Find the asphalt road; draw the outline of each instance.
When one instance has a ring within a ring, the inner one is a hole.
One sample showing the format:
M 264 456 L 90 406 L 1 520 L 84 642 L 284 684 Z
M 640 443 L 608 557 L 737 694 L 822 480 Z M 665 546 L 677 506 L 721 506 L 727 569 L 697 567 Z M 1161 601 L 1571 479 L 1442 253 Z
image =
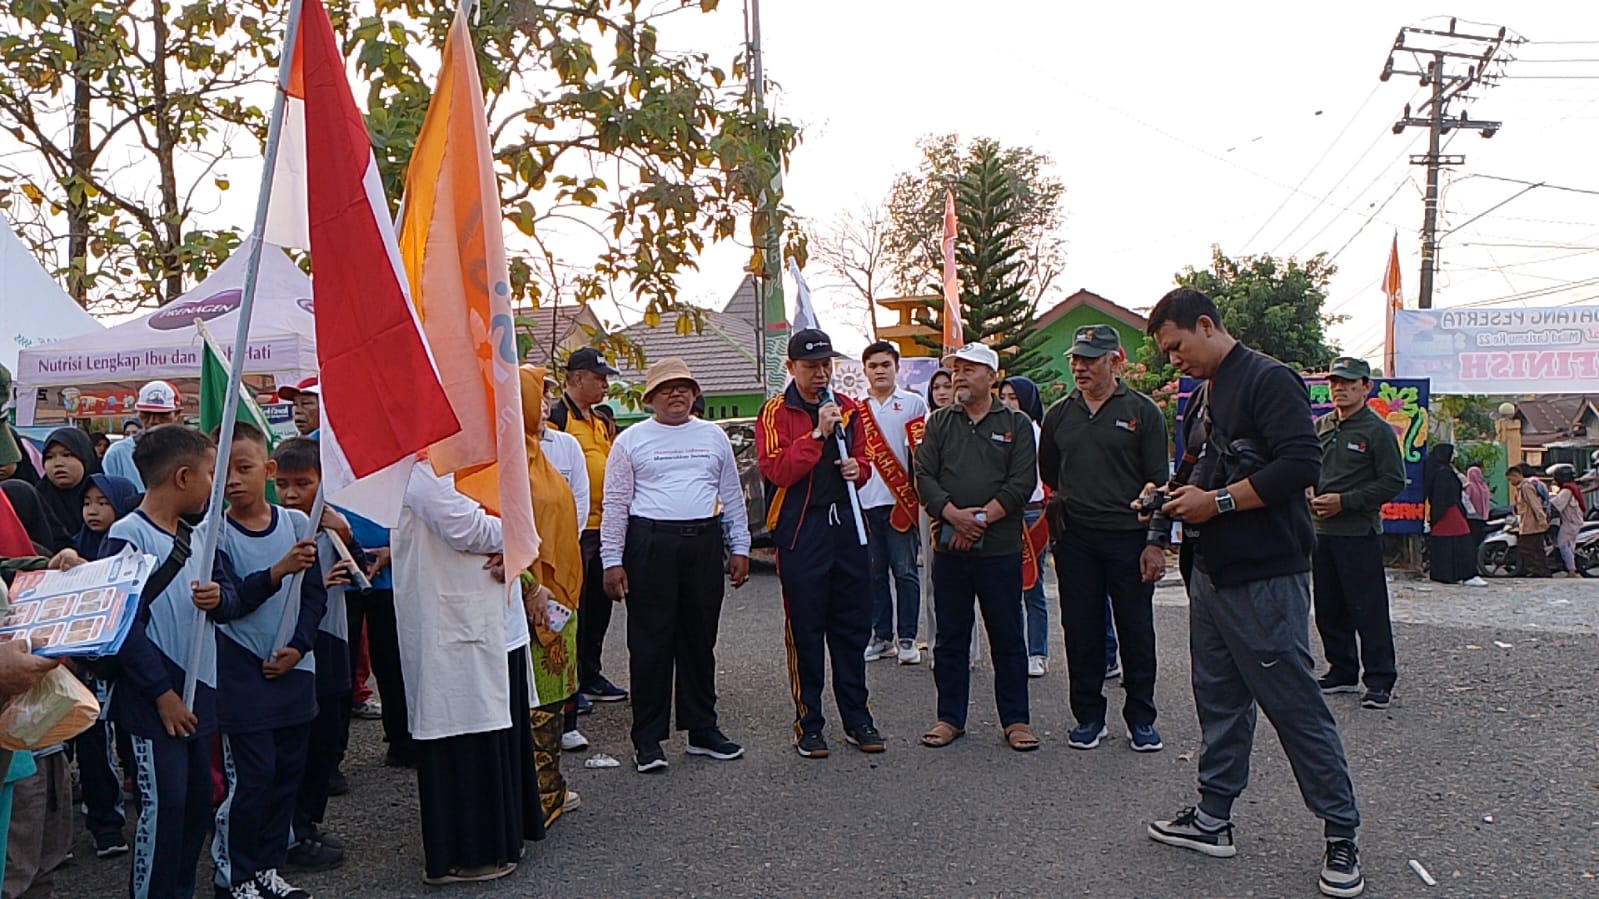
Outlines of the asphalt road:
M 777 582 L 769 573 L 759 575 L 726 602 L 720 648 L 720 707 L 724 730 L 748 747 L 746 758 L 728 763 L 684 756 L 681 740 L 669 749 L 670 772 L 640 776 L 629 766 L 626 706 L 601 708 L 580 725 L 596 748 L 623 761 L 622 769 L 590 770 L 572 753 L 563 765 L 584 806 L 558 823 L 511 877 L 492 885 L 435 889 L 423 887 L 414 783 L 408 772 L 382 768 L 379 724 L 357 721 L 346 768 L 353 792 L 333 800 L 328 825 L 352 847 L 343 869 L 295 878 L 319 897 L 502 896 L 959 896 L 1262 897 L 1314 895 L 1321 850 L 1320 824 L 1305 810 L 1274 734 L 1262 718 L 1250 789 L 1235 807 L 1239 855 L 1213 860 L 1147 840 L 1144 823 L 1193 802 L 1198 731 L 1187 680 L 1186 613 L 1179 588 L 1158 593 L 1160 725 L 1167 749 L 1147 756 L 1131 752 L 1122 733 L 1093 752 L 1068 749 L 1065 674 L 1057 626 L 1050 676 L 1032 682 L 1033 721 L 1044 746 L 1030 755 L 1007 750 L 995 723 L 990 676 L 977 670 L 967 737 L 940 751 L 921 748 L 915 740 L 933 720 L 934 690 L 929 669 L 873 662 L 868 674 L 878 724 L 890 741 L 887 754 L 867 757 L 846 746 L 834 727 L 832 758 L 806 761 L 793 753 Z M 1599 585 L 1520 582 L 1473 592 L 1401 580 L 1394 588 L 1400 675 L 1395 704 L 1386 712 L 1361 710 L 1354 695 L 1334 697 L 1365 823 L 1360 836 L 1369 897 L 1599 896 L 1599 706 L 1592 697 L 1599 664 Z M 124 892 L 128 859 L 97 861 L 85 836 L 75 861 L 58 875 L 58 896 L 110 897 Z M 621 617 L 613 622 L 607 661 L 612 673 L 626 672 Z M 1419 860 L 1440 883 L 1427 888 L 1407 864 Z M 1121 690 L 1109 687 L 1114 716 Z

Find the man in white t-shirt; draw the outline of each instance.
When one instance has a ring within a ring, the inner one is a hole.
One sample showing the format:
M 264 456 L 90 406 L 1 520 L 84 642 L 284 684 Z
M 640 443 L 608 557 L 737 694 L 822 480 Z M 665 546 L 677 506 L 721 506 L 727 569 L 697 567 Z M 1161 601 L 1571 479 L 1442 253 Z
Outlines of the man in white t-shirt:
M 133 452 L 141 433 L 157 426 L 178 420 L 181 409 L 182 398 L 176 388 L 166 381 L 151 381 L 142 386 L 137 396 L 135 408 L 141 431 L 111 445 L 102 461 L 102 469 L 106 474 L 124 478 L 143 491 L 145 485 L 133 461 Z
M 920 588 L 917 557 L 919 507 L 910 468 L 910 428 L 923 428 L 928 407 L 921 396 L 898 387 L 899 352 L 892 343 L 881 341 L 869 345 L 861 356 L 869 387 L 862 418 L 867 454 L 871 462 L 871 478 L 859 492 L 869 529 L 869 570 L 873 607 L 873 636 L 865 651 L 866 662 L 896 656 L 902 665 L 921 662 L 916 640 L 920 609 Z
M 718 425 L 692 417 L 692 406 L 701 389 L 683 360 L 669 357 L 650 366 L 642 398 L 654 416 L 623 431 L 611 446 L 603 488 L 600 552 L 607 595 L 628 604 L 627 628 L 636 768 L 641 772 L 663 771 L 669 765 L 660 744 L 669 737 L 675 676 L 677 729 L 689 732 L 687 753 L 729 761 L 743 755 L 743 748 L 719 731 L 715 706 L 715 646 L 723 597 L 723 521 L 732 548 L 725 572 L 735 590 L 748 580 L 750 536 L 738 467 L 727 435 Z

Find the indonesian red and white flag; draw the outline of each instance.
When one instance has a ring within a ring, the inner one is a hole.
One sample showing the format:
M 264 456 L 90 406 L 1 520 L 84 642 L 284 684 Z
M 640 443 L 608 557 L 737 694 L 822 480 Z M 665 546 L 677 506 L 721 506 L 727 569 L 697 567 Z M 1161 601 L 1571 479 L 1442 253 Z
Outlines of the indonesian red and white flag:
M 438 474 L 455 473 L 456 489 L 502 519 L 506 570 L 515 572 L 532 566 L 541 541 L 534 523 L 520 381 L 499 196 L 477 65 L 468 23 L 468 3 L 458 7 L 443 50 L 440 75 L 407 170 L 399 242 L 416 310 L 462 430 L 430 449 L 430 461 Z
M 943 355 L 950 354 L 965 344 L 959 298 L 959 285 L 956 267 L 956 247 L 957 221 L 953 192 L 947 190 L 944 214 L 942 246 L 944 306 L 942 316 L 943 325 L 942 344 Z
M 1385 297 L 1385 333 L 1383 374 L 1392 378 L 1395 374 L 1395 313 L 1403 308 L 1400 264 L 1397 247 L 1397 231 L 1394 236 L 1389 259 L 1383 281 Z
M 396 524 L 411 469 L 419 452 L 461 430 L 411 306 L 405 275 L 365 122 L 353 99 L 343 57 L 322 0 L 305 0 L 296 36 L 277 161 L 264 238 L 271 243 L 310 250 L 321 395 L 323 486 L 327 501 L 390 527 Z

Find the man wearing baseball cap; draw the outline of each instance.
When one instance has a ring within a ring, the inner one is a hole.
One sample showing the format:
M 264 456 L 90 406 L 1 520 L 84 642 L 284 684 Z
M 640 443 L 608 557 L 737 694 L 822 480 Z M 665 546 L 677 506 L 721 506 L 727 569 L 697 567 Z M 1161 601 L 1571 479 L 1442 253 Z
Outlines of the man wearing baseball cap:
M 865 651 L 871 635 L 873 602 L 868 576 L 868 549 L 857 532 L 849 486 L 861 487 L 870 476 L 859 404 L 849 397 L 834 397 L 830 387 L 836 353 L 828 335 L 817 329 L 800 329 L 789 339 L 787 368 L 793 379 L 782 394 L 765 402 L 755 429 L 758 465 L 763 478 L 776 489 L 769 492 L 768 521 L 775 543 L 785 611 L 789 678 L 795 702 L 794 738 L 798 753 L 805 758 L 826 758 L 830 752 L 823 736 L 822 691 L 828 654 L 832 659 L 834 693 L 847 741 L 866 752 L 882 752 L 886 745 L 874 725 L 868 704 Z
M 1036 449 L 1031 418 L 996 401 L 994 394 L 1000 363 L 995 350 L 972 342 L 944 359 L 944 367 L 952 371 L 956 402 L 928 416 L 924 439 L 914 455 L 918 492 L 936 529 L 933 581 L 937 631 L 934 652 L 938 720 L 921 739 L 927 747 L 944 747 L 964 733 L 970 688 L 969 652 L 975 620 L 974 601 L 981 609 L 990 641 L 998 716 L 1009 746 L 1018 751 L 1034 750 L 1040 745 L 1029 724 L 1027 649 L 1022 630 L 1022 513 L 1037 485 Z
M 1060 504 L 1056 514 L 1055 555 L 1068 662 L 1070 707 L 1077 724 L 1067 739 L 1071 748 L 1093 749 L 1108 735 L 1103 684 L 1110 660 L 1106 656 L 1107 604 L 1120 642 L 1125 693 L 1123 715 L 1132 749 L 1146 753 L 1164 748 L 1155 723 L 1156 648 L 1152 604 L 1154 585 L 1165 569 L 1163 545 L 1147 542 L 1147 529 L 1131 506 L 1147 486 L 1167 481 L 1167 438 L 1163 414 L 1150 398 L 1129 388 L 1119 377 L 1125 359 L 1118 331 L 1106 323 L 1077 328 L 1068 363 L 1077 387 L 1049 409 L 1043 421 L 1039 446 L 1040 474 Z
M 142 428 L 141 433 L 159 425 L 178 421 L 182 403 L 181 394 L 170 382 L 159 380 L 146 383 L 139 391 L 134 408 Z M 144 492 L 145 486 L 133 461 L 134 449 L 139 437 L 135 435 L 116 442 L 108 450 L 101 464 L 104 474 L 125 478 L 134 484 L 140 492 Z
M 318 377 L 313 376 L 302 380 L 293 385 L 282 385 L 276 393 L 280 401 L 290 402 L 293 406 L 293 421 L 301 436 L 310 436 L 320 428 L 320 390 Z
M 701 389 L 683 359 L 667 358 L 655 362 L 648 370 L 643 397 L 653 417 L 628 428 L 614 441 L 607 462 L 599 549 L 607 595 L 628 604 L 627 624 L 633 719 L 631 733 L 638 772 L 658 772 L 669 766 L 661 744 L 669 737 L 673 714 L 674 683 L 676 727 L 688 733 L 687 753 L 722 760 L 738 759 L 745 750 L 719 730 L 716 706 L 716 643 L 723 600 L 724 530 L 731 545 L 725 572 L 735 590 L 748 581 L 750 534 L 738 467 L 729 438 L 719 425 L 692 417 L 691 409 Z
M 1383 558 L 1381 508 L 1405 488 L 1405 471 L 1402 455 L 1391 425 L 1365 403 L 1371 387 L 1371 365 L 1360 359 L 1340 356 L 1330 366 L 1329 385 L 1334 410 L 1316 419 L 1316 430 L 1322 447 L 1322 467 L 1311 505 L 1316 531 L 1312 578 L 1315 619 L 1330 670 L 1318 680 L 1323 694 L 1358 692 L 1362 667 L 1366 689 L 1362 705 L 1374 709 L 1387 709 L 1396 678 L 1396 660 Z
M 628 692 L 612 683 L 602 672 L 602 652 L 611 617 L 611 603 L 603 587 L 604 571 L 599 555 L 605 472 L 608 456 L 619 431 L 612 410 L 605 404 L 610 378 L 619 374 L 595 347 L 582 347 L 572 352 L 565 365 L 565 391 L 551 408 L 547 424 L 576 438 L 583 449 L 590 485 L 589 508 L 581 511 L 586 521 L 579 541 L 584 564 L 584 583 L 579 605 L 577 649 L 579 682 L 578 711 L 587 711 L 591 702 L 619 702 L 627 699 Z

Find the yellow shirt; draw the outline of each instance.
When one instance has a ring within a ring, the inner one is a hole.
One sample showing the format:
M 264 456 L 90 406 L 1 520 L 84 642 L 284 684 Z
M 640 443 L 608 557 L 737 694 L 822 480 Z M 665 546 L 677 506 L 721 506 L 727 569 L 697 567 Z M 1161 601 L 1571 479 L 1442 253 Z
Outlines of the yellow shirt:
M 608 421 L 592 413 L 580 418 L 575 408 L 569 408 L 564 425 L 556 427 L 575 437 L 583 449 L 590 485 L 590 505 L 585 530 L 598 530 L 602 515 L 603 487 L 607 460 L 612 444 Z

